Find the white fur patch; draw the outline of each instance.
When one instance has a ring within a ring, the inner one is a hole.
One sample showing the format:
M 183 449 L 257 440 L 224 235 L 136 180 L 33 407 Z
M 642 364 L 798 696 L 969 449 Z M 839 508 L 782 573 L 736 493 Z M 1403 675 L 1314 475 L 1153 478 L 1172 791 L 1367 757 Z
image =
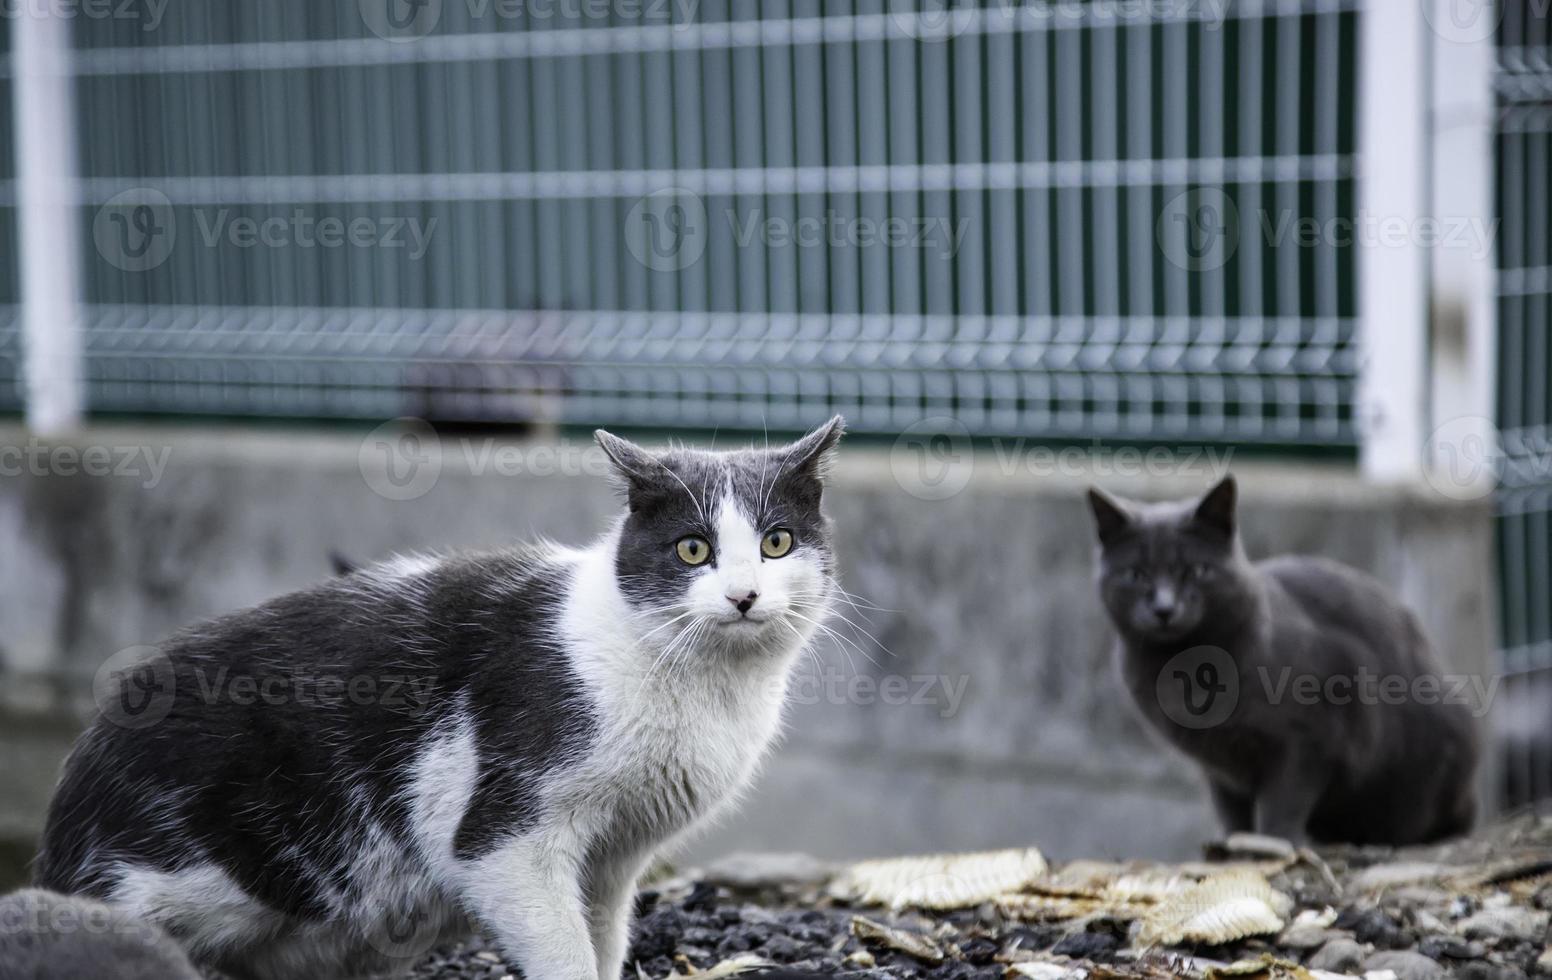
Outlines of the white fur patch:
M 108 899 L 110 904 L 160 925 L 173 927 L 197 956 L 255 942 L 281 927 L 284 918 L 250 896 L 215 863 L 203 863 L 169 873 L 134 864 L 119 865 L 117 881 Z
M 453 857 L 454 839 L 474 792 L 478 775 L 478 755 L 473 725 L 461 703 L 420 750 L 415 761 L 410 792 L 411 817 L 413 832 L 426 862 L 431 868 L 446 871 L 450 868 Z

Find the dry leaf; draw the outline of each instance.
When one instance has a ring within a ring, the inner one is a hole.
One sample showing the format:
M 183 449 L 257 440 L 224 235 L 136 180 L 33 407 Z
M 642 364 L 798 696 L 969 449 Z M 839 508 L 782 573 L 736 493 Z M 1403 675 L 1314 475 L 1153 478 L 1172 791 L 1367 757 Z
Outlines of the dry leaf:
M 1013 964 L 1007 967 L 1005 977 L 1021 977 L 1030 980 L 1082 980 L 1088 975 L 1087 971 L 1050 962 L 1027 961 Z
M 928 963 L 941 963 L 944 957 L 942 950 L 928 937 L 915 933 L 890 927 L 857 915 L 851 921 L 851 931 L 859 940 L 883 946 L 911 956 Z
M 1265 978 L 1263 980 L 1314 980 L 1315 976 L 1310 970 L 1296 963 L 1274 957 L 1270 954 L 1262 954 L 1259 958 L 1241 960 L 1227 966 L 1211 968 L 1206 973 L 1207 980 L 1218 980 L 1218 978 L 1239 977 Z
M 1144 920 L 1137 939 L 1145 945 L 1175 945 L 1185 942 L 1197 942 L 1215 945 L 1254 935 L 1275 934 L 1285 926 L 1276 909 L 1280 899 L 1264 878 L 1252 872 L 1239 871 L 1206 879 L 1163 901 Z
M 861 862 L 848 868 L 831 885 L 831 894 L 850 900 L 897 909 L 908 906 L 938 910 L 970 907 L 1022 889 L 1048 870 L 1048 864 L 1037 849 L 1020 849 L 966 854 L 901 858 Z

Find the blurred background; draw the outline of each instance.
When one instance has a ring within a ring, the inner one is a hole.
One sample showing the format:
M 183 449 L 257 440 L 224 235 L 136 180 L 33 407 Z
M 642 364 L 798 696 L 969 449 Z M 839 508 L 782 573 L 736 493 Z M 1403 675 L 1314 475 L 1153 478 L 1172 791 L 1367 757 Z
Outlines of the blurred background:
M 796 689 L 792 732 L 750 801 L 696 852 L 751 848 L 852 855 L 1033 843 L 1058 856 L 1187 856 L 1216 832 L 1191 769 L 1144 734 L 1110 668 L 1082 488 L 1092 481 L 1141 498 L 1199 493 L 1232 467 L 1242 480 L 1244 532 L 1252 554 L 1325 553 L 1378 574 L 1418 610 L 1452 671 L 1481 685 L 1493 748 L 1481 790 L 1494 813 L 1552 797 L 1552 349 L 1552 21 L 1535 0 L 13 0 L 0 25 L 0 542 L 0 879 L 20 877 L 62 756 L 92 705 L 93 677 L 190 620 L 247 605 L 329 575 L 331 550 L 364 561 L 411 549 L 496 546 L 537 534 L 585 542 L 616 508 L 590 428 L 725 447 L 789 436 L 842 412 L 852 431 L 831 495 L 847 588 L 860 598 Z

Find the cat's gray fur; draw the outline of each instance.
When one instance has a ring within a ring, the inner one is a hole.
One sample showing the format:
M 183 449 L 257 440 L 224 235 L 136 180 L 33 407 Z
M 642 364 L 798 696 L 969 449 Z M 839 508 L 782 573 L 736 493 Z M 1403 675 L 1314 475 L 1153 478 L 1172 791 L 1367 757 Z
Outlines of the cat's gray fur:
M 1314 557 L 1281 557 L 1253 563 L 1246 558 L 1237 529 L 1235 481 L 1230 476 L 1198 500 L 1149 505 L 1118 501 L 1096 489 L 1088 493 L 1100 539 L 1099 592 L 1119 636 L 1116 651 L 1125 684 L 1149 724 L 1202 767 L 1225 832 L 1252 830 L 1288 839 L 1397 844 L 1430 841 L 1468 831 L 1474 819 L 1478 733 L 1471 706 L 1441 697 L 1359 698 L 1358 688 L 1330 687 L 1337 697 L 1297 698 L 1279 678 L 1389 676 L 1438 678 L 1447 692 L 1440 665 L 1414 616 L 1376 580 L 1336 562 Z M 1238 701 L 1223 720 L 1199 724 L 1194 717 L 1229 679 L 1201 671 L 1209 659 L 1237 673 Z
M 65 896 L 39 889 L 25 889 L 0 898 L 0 978 L 7 980 L 201 980 L 198 974 L 180 947 L 156 926 L 92 900 Z

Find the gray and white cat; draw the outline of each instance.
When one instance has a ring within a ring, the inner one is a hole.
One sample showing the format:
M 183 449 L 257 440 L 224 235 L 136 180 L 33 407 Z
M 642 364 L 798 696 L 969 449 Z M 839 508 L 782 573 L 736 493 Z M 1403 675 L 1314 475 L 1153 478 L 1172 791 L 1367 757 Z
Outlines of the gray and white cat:
M 484 555 L 404 558 L 372 566 L 182 632 L 163 645 L 142 682 L 126 677 L 125 702 L 166 716 L 142 726 L 117 710 L 98 720 L 75 748 L 51 808 L 36 877 L 42 887 L 94 896 L 165 927 L 199 961 L 246 979 L 363 976 L 396 972 L 429 947 L 477 924 L 530 980 L 618 980 L 626 956 L 635 883 L 655 853 L 740 793 L 778 732 L 788 671 L 827 617 L 836 589 L 830 525 L 821 508 L 823 472 L 844 427 L 839 416 L 792 446 L 717 454 L 680 449 L 655 454 L 600 430 L 596 437 L 626 485 L 627 509 L 601 539 L 581 550 L 543 544 Z
M 1121 502 L 1095 489 L 1088 493 L 1100 540 L 1099 592 L 1119 636 L 1116 650 L 1123 679 L 1147 722 L 1202 767 L 1225 832 L 1252 830 L 1287 839 L 1399 844 L 1430 841 L 1468 831 L 1474 819 L 1478 733 L 1471 706 L 1445 697 L 1445 677 L 1415 617 L 1375 579 L 1330 560 L 1292 555 L 1250 563 L 1237 533 L 1236 483 L 1230 476 L 1198 500 L 1145 505 Z M 1387 678 L 1390 692 L 1363 678 Z
M 0 898 L 0 976 L 10 980 L 201 980 L 199 975 L 182 950 L 161 929 L 95 901 L 78 897 L 67 897 L 39 889 L 25 889 Z

